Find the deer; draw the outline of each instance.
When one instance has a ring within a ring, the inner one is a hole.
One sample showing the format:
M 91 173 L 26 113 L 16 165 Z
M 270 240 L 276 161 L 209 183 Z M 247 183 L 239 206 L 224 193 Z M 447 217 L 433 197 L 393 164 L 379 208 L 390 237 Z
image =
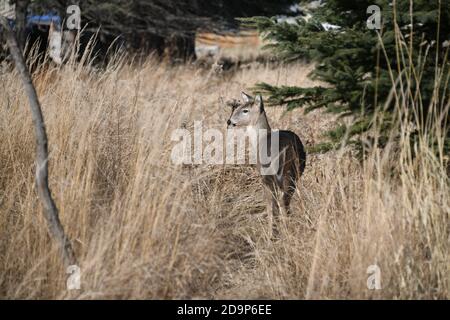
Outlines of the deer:
M 306 153 L 303 145 L 298 135 L 291 131 L 285 130 L 272 130 L 269 123 L 264 107 L 262 96 L 258 94 L 255 98 L 243 92 L 241 92 L 242 100 L 233 99 L 226 104 L 232 108 L 231 115 L 227 122 L 227 129 L 232 130 L 236 128 L 242 128 L 252 132 L 257 132 L 259 141 L 258 146 L 259 150 L 256 164 L 259 172 L 261 173 L 270 166 L 273 170 L 266 171 L 266 174 L 261 174 L 263 184 L 268 194 L 268 203 L 267 207 L 270 215 L 271 209 L 271 218 L 276 217 L 284 210 L 286 214 L 290 214 L 290 204 L 298 185 L 298 181 L 305 169 L 306 161 Z M 274 154 L 270 153 L 269 162 L 263 163 L 261 155 L 261 146 L 266 144 L 268 150 L 272 150 L 271 146 L 275 142 L 274 139 L 278 139 L 278 150 Z

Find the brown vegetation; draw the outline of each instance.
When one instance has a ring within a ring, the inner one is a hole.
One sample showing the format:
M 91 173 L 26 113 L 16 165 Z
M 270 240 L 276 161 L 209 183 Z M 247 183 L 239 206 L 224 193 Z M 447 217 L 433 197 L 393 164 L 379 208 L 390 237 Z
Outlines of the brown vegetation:
M 107 298 L 321 298 L 449 298 L 448 258 L 450 189 L 442 158 L 437 157 L 426 147 L 419 144 L 416 157 L 412 159 L 408 144 L 382 151 L 373 149 L 365 161 L 360 162 L 349 149 L 309 156 L 305 174 L 292 204 L 293 215 L 281 219 L 280 240 L 270 240 L 261 182 L 254 168 L 238 166 L 176 166 L 169 161 L 173 143 L 170 138 L 173 130 L 182 127 L 191 128 L 193 121 L 202 120 L 206 126 L 225 129 L 229 109 L 219 104 L 219 97 L 230 99 L 260 80 L 274 84 L 309 85 L 306 75 L 311 68 L 302 65 L 284 66 L 274 69 L 259 65 L 224 76 L 187 66 L 167 67 L 149 59 L 142 67 L 131 66 L 119 58 L 101 73 L 90 66 L 68 65 L 59 70 L 50 70 L 51 78 L 40 74 L 37 84 L 50 140 L 50 182 L 64 227 L 72 240 L 81 266 L 81 290 L 67 291 L 65 270 L 61 266 L 58 247 L 49 239 L 34 185 L 34 137 L 26 99 L 16 72 L 5 72 L 0 77 L 0 298 L 67 298 L 84 299 Z M 293 130 L 309 145 L 319 141 L 322 133 L 336 119 L 316 111 L 305 116 L 299 109 L 288 113 L 275 106 L 267 111 L 273 127 Z M 381 269 L 381 290 L 367 290 L 367 268 L 376 263 Z

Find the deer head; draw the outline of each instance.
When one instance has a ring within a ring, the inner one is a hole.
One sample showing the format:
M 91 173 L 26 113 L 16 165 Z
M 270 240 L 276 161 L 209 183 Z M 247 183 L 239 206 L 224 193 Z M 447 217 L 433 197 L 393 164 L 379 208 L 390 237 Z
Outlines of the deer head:
M 241 95 L 243 100 L 233 100 L 227 104 L 232 107 L 232 112 L 230 117 L 227 122 L 228 128 L 232 128 L 239 127 L 243 128 L 248 127 L 256 127 L 260 126 L 262 116 L 267 123 L 262 99 L 261 95 L 258 95 L 254 98 L 242 91 Z

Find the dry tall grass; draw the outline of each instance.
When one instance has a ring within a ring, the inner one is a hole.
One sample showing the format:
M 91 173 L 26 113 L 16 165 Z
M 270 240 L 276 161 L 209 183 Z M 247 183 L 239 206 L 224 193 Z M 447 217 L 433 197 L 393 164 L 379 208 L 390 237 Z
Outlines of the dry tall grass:
M 0 74 L 0 298 L 96 299 L 101 298 L 321 298 L 449 298 L 449 262 L 448 258 L 450 190 L 442 159 L 438 159 L 425 146 L 419 147 L 417 159 L 410 159 L 408 147 L 384 152 L 376 150 L 361 164 L 349 150 L 310 156 L 300 189 L 292 204 L 294 214 L 281 220 L 280 240 L 269 240 L 261 182 L 254 168 L 238 166 L 174 166 L 170 160 L 172 131 L 183 126 L 190 128 L 194 120 L 203 120 L 206 127 L 224 128 L 230 111 L 219 105 L 218 97 L 231 98 L 260 80 L 276 84 L 308 85 L 307 74 L 309 67 L 298 65 L 274 69 L 258 66 L 229 75 L 216 75 L 188 67 L 169 68 L 150 60 L 138 67 L 129 65 L 119 59 L 103 71 L 77 65 L 36 73 L 36 82 L 46 118 L 50 142 L 50 182 L 65 227 L 72 240 L 80 261 L 82 288 L 78 291 L 66 291 L 66 276 L 57 248 L 49 238 L 34 186 L 34 138 L 27 102 L 15 72 Z M 304 116 L 300 110 L 285 114 L 282 109 L 272 108 L 268 112 L 273 127 L 293 129 L 308 144 L 315 143 L 334 118 L 316 112 Z M 369 290 L 366 284 L 368 267 L 376 263 L 381 269 L 381 290 Z

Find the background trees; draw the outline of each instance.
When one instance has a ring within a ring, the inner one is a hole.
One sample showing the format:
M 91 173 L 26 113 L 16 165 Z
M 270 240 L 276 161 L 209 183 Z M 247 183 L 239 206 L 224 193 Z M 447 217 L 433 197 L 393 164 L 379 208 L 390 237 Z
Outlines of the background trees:
M 99 27 L 99 41 L 107 46 L 118 37 L 130 49 L 149 51 L 156 50 L 160 55 L 164 50 L 175 60 L 184 60 L 194 57 L 195 47 L 195 33 L 200 29 L 220 32 L 237 28 L 238 24 L 234 17 L 241 17 L 257 15 L 271 15 L 288 11 L 289 7 L 294 1 L 290 0 L 273 1 L 267 0 L 260 1 L 254 0 L 246 0 L 242 1 L 234 0 L 227 1 L 223 0 L 216 1 L 202 0 L 121 0 L 104 1 L 92 0 L 80 0 L 76 1 L 81 8 L 83 25 L 87 31 L 96 32 Z M 74 1 L 62 0 L 43 0 L 32 4 L 33 11 L 42 13 L 51 10 L 56 10 L 63 16 L 68 5 L 74 4 Z
M 383 123 L 381 135 L 377 137 L 377 143 L 382 146 L 389 134 L 388 129 L 394 127 L 400 117 L 415 117 L 421 119 L 422 127 L 413 129 L 412 138 L 436 124 L 431 118 L 437 118 L 442 129 L 446 130 L 446 149 L 450 150 L 448 123 L 444 110 L 449 108 L 449 78 L 448 41 L 450 37 L 450 1 L 399 0 L 357 1 L 329 0 L 311 11 L 311 19 L 298 19 L 296 24 L 290 24 L 265 17 L 256 17 L 244 20 L 247 26 L 256 27 L 271 43 L 268 47 L 287 61 L 306 60 L 316 62 L 316 67 L 310 76 L 327 84 L 313 88 L 291 87 L 278 87 L 264 83 L 258 84 L 257 89 L 271 95 L 271 103 L 287 105 L 288 109 L 303 107 L 308 111 L 318 108 L 324 108 L 329 111 L 351 119 L 351 124 L 338 126 L 327 134 L 329 141 L 317 147 L 320 151 L 339 145 L 343 141 L 361 144 L 360 134 L 368 132 L 373 126 L 375 113 Z M 380 30 L 370 30 L 365 23 L 370 15 L 365 12 L 371 4 L 376 4 L 380 7 L 382 16 L 382 26 Z M 405 106 L 406 114 L 399 115 L 394 112 L 394 107 L 397 103 Z M 328 30 L 322 23 L 331 23 L 339 27 Z M 365 141 L 372 141 L 375 137 L 368 134 Z

